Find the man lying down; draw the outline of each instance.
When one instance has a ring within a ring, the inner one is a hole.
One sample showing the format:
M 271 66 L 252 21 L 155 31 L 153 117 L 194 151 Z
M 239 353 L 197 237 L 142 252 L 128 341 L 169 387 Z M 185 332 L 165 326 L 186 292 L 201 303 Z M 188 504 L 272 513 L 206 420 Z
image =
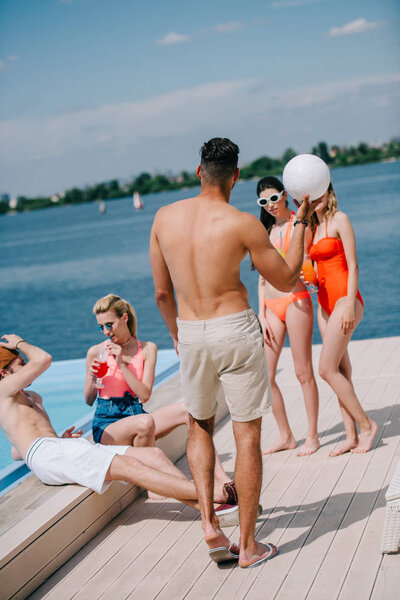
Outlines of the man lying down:
M 45 484 L 56 485 L 75 483 L 85 486 L 100 494 L 104 492 L 114 479 L 129 482 L 161 496 L 174 498 L 194 508 L 198 508 L 196 489 L 194 485 L 167 457 L 158 447 L 137 447 L 94 444 L 81 437 L 82 431 L 73 432 L 73 427 L 66 430 L 62 436 L 58 437 L 42 404 L 42 397 L 37 393 L 26 388 L 50 367 L 52 357 L 42 349 L 31 344 L 14 334 L 2 335 L 0 343 L 0 424 L 12 447 L 12 457 L 17 460 L 22 458 L 37 477 Z M 225 493 L 222 487 L 214 493 L 214 502 L 221 505 L 216 510 L 220 527 L 238 524 L 238 506 L 226 505 Z M 20 353 L 26 355 L 26 361 Z

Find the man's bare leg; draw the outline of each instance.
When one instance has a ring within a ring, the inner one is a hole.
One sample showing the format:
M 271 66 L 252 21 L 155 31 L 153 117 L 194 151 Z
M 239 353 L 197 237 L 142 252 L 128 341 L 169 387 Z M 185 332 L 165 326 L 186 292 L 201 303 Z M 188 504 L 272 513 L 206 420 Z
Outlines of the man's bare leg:
M 254 536 L 257 517 L 262 477 L 262 464 L 260 444 L 261 418 L 247 422 L 232 421 L 237 451 L 235 471 L 235 481 L 238 495 L 240 524 L 240 547 L 239 566 L 246 567 L 271 554 L 271 549 L 267 546 L 256 541 Z
M 151 414 L 154 420 L 156 427 L 156 439 L 160 439 L 172 431 L 179 426 L 186 425 L 189 430 L 190 424 L 190 417 L 183 402 L 179 402 L 155 410 Z M 216 492 L 219 493 L 220 488 L 226 483 L 230 482 L 230 477 L 226 474 L 221 461 L 216 451 L 215 452 L 214 488 Z
M 214 476 L 215 460 L 215 451 L 212 438 L 214 430 L 214 425 L 215 417 L 205 420 L 196 420 L 190 416 L 190 422 L 187 452 L 189 464 L 194 480 L 197 492 L 202 520 L 202 525 L 206 537 L 209 527 L 213 528 L 214 517 L 215 517 L 213 505 Z
M 230 544 L 229 540 L 222 531 L 219 526 L 218 520 L 215 514 L 213 501 L 214 487 L 215 451 L 212 435 L 213 436 L 215 416 L 207 420 L 196 420 L 190 417 L 190 425 L 187 452 L 189 463 L 196 487 L 198 500 L 202 519 L 202 526 L 204 533 L 204 538 L 210 549 L 224 546 L 229 548 Z M 237 553 L 238 548 L 232 547 L 233 552 Z
M 131 450 L 146 450 L 143 448 L 132 448 L 127 455 L 116 455 L 113 460 L 106 475 L 106 481 L 113 481 L 115 480 L 128 481 L 138 486 L 166 497 L 174 498 L 183 502 L 188 503 L 192 506 L 197 499 L 197 493 L 194 483 L 184 477 L 162 471 L 146 464 L 131 454 Z M 149 448 L 149 450 L 159 450 L 155 448 Z
M 197 492 L 194 483 L 187 478 L 168 458 L 161 449 L 154 447 L 130 447 L 124 456 L 117 455 L 111 464 L 106 477 L 106 481 L 119 480 L 128 481 L 162 496 L 175 498 L 198 509 Z M 213 499 L 214 503 L 223 503 L 225 498 L 222 485 L 215 493 Z M 115 460 L 121 457 L 121 461 Z
M 171 474 L 186 481 L 190 481 L 175 465 L 165 454 L 162 450 L 156 447 L 146 448 L 142 447 L 128 448 L 126 455 L 135 457 L 148 466 L 163 472 Z M 219 504 L 224 503 L 226 499 L 224 494 L 223 487 L 225 480 L 221 480 L 218 485 L 214 485 L 213 502 Z

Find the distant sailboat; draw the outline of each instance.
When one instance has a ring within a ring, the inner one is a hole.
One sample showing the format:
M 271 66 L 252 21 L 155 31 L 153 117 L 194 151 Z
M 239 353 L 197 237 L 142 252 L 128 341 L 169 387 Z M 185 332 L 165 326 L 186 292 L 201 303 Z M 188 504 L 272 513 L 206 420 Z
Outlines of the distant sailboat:
M 98 209 L 100 214 L 105 214 L 106 210 L 106 204 L 104 200 L 100 200 Z
M 133 205 L 136 210 L 140 210 L 143 209 L 144 205 L 140 195 L 139 192 L 135 191 L 133 194 Z

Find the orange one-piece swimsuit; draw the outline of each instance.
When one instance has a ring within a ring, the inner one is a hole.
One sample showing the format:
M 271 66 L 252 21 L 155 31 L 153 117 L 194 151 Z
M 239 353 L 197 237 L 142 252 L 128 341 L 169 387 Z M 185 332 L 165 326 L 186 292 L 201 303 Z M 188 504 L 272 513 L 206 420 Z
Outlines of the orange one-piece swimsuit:
M 329 316 L 332 312 L 338 299 L 347 296 L 348 267 L 342 241 L 338 238 L 328 236 L 327 227 L 327 222 L 325 222 L 325 237 L 320 239 L 317 243 L 312 245 L 309 252 L 311 260 L 316 261 L 318 273 L 318 302 Z M 357 291 L 357 298 L 364 307 L 363 300 L 359 291 Z

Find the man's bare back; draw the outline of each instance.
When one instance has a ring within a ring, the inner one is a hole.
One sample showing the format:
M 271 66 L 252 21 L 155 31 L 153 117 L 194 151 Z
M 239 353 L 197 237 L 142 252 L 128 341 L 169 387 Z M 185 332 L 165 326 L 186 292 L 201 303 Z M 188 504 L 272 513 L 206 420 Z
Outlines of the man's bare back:
M 200 194 L 200 196 L 177 202 L 160 210 L 155 220 L 153 233 L 157 236 L 158 242 L 171 276 L 177 296 L 180 318 L 189 320 L 206 319 L 218 317 L 248 309 L 248 293 L 240 278 L 240 264 L 247 253 L 242 237 L 243 223 L 243 214 L 218 197 Z
M 207 191 L 203 191 L 196 197 L 183 200 L 162 208 L 157 212 L 153 225 L 150 242 L 150 257 L 158 307 L 176 344 L 176 317 L 185 320 L 199 320 L 217 318 L 249 309 L 248 292 L 240 278 L 240 265 L 246 254 L 250 253 L 252 261 L 261 275 L 276 288 L 286 292 L 290 292 L 299 278 L 302 255 L 303 232 L 299 229 L 294 232 L 291 246 L 284 260 L 270 242 L 268 234 L 256 216 L 238 210 L 229 204 L 229 194 L 219 188 L 208 185 Z M 174 289 L 176 294 L 178 309 L 174 299 Z

